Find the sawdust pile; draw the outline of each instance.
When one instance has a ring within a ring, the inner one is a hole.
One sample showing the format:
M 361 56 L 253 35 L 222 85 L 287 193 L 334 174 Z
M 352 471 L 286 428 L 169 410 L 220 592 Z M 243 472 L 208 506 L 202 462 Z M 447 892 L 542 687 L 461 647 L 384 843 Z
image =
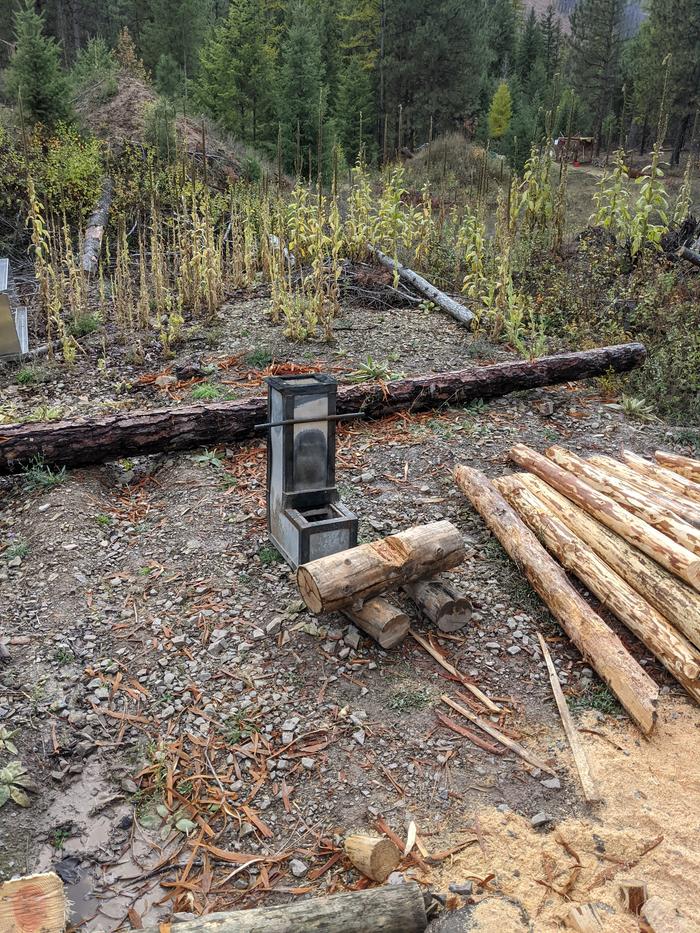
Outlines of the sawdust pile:
M 700 820 L 700 717 L 697 709 L 681 701 L 666 707 L 650 740 L 643 739 L 631 724 L 581 722 L 607 735 L 583 734 L 589 758 L 606 800 L 586 819 L 567 819 L 544 833 L 534 830 L 528 820 L 514 813 L 489 808 L 478 812 L 483 846 L 474 845 L 453 858 L 434 879 L 443 890 L 451 883 L 496 874 L 489 889 L 494 894 L 481 901 L 473 911 L 471 929 L 507 933 L 536 929 L 539 933 L 560 930 L 571 904 L 592 903 L 600 915 L 607 933 L 639 933 L 638 921 L 623 910 L 619 896 L 619 881 L 628 877 L 647 882 L 649 896 L 657 895 L 680 909 L 694 929 L 700 930 L 700 846 L 697 839 Z

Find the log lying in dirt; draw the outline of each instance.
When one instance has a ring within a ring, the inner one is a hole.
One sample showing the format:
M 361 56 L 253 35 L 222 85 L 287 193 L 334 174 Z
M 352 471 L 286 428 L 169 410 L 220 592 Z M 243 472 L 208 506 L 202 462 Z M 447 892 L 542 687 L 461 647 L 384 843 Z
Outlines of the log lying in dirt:
M 688 457 L 658 450 L 654 454 L 655 459 L 660 465 L 669 469 L 675 473 L 685 477 L 693 482 L 700 483 L 700 461 Z
M 623 450 L 622 459 L 628 466 L 646 476 L 652 477 L 676 494 L 684 497 L 696 503 L 700 503 L 700 482 L 696 482 L 686 477 L 677 475 L 674 471 L 645 459 L 628 450 Z
M 606 456 L 595 456 L 587 458 L 589 463 L 618 478 L 641 491 L 651 501 L 676 514 L 682 520 L 696 528 L 700 528 L 700 505 L 678 495 L 657 480 L 648 475 L 636 471 L 626 464 Z
M 107 178 L 104 182 L 100 198 L 94 212 L 89 218 L 86 226 L 81 264 L 84 272 L 93 274 L 97 268 L 104 232 L 108 222 L 109 212 L 111 206 L 113 187 L 112 178 Z
M 343 612 L 355 625 L 375 640 L 384 649 L 390 648 L 400 643 L 408 635 L 410 623 L 408 616 L 385 599 L 380 596 L 366 601 L 361 608 L 354 610 L 347 609 Z
M 282 906 L 208 914 L 194 920 L 173 924 L 171 933 L 297 933 L 325 933 L 336 930 L 340 933 L 366 933 L 371 930 L 387 933 L 422 933 L 428 927 L 423 896 L 416 881 L 399 885 L 387 885 L 367 890 L 301 900 Z M 163 925 L 146 928 L 145 933 L 160 933 Z
M 523 571 L 534 588 L 576 647 L 607 684 L 643 732 L 648 734 L 653 728 L 657 713 L 658 687 L 626 650 L 619 639 L 572 586 L 564 571 L 548 553 L 484 474 L 463 466 L 457 466 L 455 474 L 456 482 L 497 537 L 508 554 Z
M 700 267 L 700 253 L 694 250 L 684 246 L 680 250 L 680 256 L 684 259 L 697 266 Z
M 588 545 L 583 542 L 562 522 L 551 513 L 543 503 L 520 482 L 519 477 L 512 475 L 498 480 L 495 484 L 529 527 L 566 569 L 571 572 L 642 641 L 696 701 L 700 702 L 700 652 L 622 578 L 612 570 Z
M 442 292 L 417 273 L 398 262 L 375 247 L 369 246 L 370 251 L 382 266 L 398 274 L 399 278 L 411 286 L 420 294 L 446 312 L 460 323 L 470 326 L 474 316 L 472 312 L 459 302 Z
M 229 444 L 256 436 L 255 426 L 267 419 L 267 398 L 255 397 L 247 400 L 124 412 L 107 416 L 73 421 L 4 425 L 0 429 L 0 475 L 15 471 L 39 456 L 47 465 L 74 467 L 134 456 Z M 513 392 L 604 375 L 609 371 L 626 372 L 641 364 L 647 354 L 642 344 L 633 343 L 562 355 L 405 379 L 384 385 L 374 383 L 340 386 L 336 408 L 339 414 L 362 410 L 368 418 L 378 418 L 403 410 L 420 411 L 500 396 Z
M 546 451 L 546 456 L 563 469 L 585 480 L 586 484 L 614 500 L 629 512 L 637 516 L 680 545 L 696 555 L 700 555 L 700 532 L 680 519 L 676 514 L 653 502 L 636 488 L 615 477 L 608 474 L 564 448 L 555 445 Z
M 328 612 L 347 608 L 393 588 L 397 588 L 406 583 L 456 566 L 463 561 L 465 554 L 464 543 L 460 533 L 449 521 L 439 521 L 411 528 L 389 537 L 317 559 L 299 567 L 297 571 L 297 584 L 306 605 L 314 613 Z
M 660 566 L 656 562 L 609 529 L 536 476 L 532 474 L 518 474 L 519 481 L 533 493 L 579 538 L 587 544 L 620 576 L 633 586 L 638 593 L 692 642 L 696 647 L 700 649 L 700 596 L 690 587 Z
M 522 444 L 517 444 L 510 450 L 509 455 L 514 462 L 538 476 L 577 505 L 670 571 L 688 583 L 696 590 L 700 590 L 700 558 L 628 511 L 608 496 L 604 495 L 542 455 Z
M 383 837 L 376 837 L 359 834 L 347 836 L 344 842 L 344 849 L 346 854 L 355 867 L 364 875 L 377 882 L 383 883 L 400 862 L 401 854 L 396 846 L 390 839 Z
M 468 598 L 462 593 L 446 578 L 440 576 L 408 583 L 403 588 L 421 610 L 441 631 L 452 632 L 462 629 L 468 622 L 471 617 L 473 608 Z

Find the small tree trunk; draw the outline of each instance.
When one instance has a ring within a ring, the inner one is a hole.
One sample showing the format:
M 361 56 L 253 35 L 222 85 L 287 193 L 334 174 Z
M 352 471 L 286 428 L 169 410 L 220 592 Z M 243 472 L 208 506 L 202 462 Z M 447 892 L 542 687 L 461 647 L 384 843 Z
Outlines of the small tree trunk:
M 700 505 L 700 482 L 684 476 L 680 476 L 675 472 L 659 464 L 655 464 L 639 456 L 628 450 L 624 450 L 621 456 L 627 465 L 645 476 L 651 477 L 669 489 L 675 494 L 686 498 Z
M 654 452 L 654 457 L 659 464 L 680 475 L 696 483 L 700 483 L 700 460 L 696 460 L 688 457 L 658 450 Z

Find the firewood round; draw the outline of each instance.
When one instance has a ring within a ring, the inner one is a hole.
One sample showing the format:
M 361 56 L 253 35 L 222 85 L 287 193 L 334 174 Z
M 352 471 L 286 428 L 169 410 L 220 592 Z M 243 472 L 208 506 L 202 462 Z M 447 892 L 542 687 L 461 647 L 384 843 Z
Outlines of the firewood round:
M 391 840 L 383 837 L 373 837 L 358 834 L 347 837 L 344 845 L 346 854 L 355 867 L 362 873 L 373 880 L 383 883 L 400 862 L 400 852 Z

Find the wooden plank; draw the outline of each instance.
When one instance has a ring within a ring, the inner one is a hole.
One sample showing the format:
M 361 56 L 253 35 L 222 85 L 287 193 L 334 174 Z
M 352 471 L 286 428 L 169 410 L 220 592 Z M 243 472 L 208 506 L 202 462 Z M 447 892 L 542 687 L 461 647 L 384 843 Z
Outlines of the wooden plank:
M 479 688 L 472 684 L 449 662 L 424 639 L 411 629 L 410 634 L 418 644 L 422 647 L 449 673 L 454 677 L 467 689 L 488 709 L 494 713 L 501 713 L 501 708 L 491 700 Z
M 457 702 L 447 695 L 443 693 L 441 700 L 476 725 L 486 733 L 534 767 L 555 776 L 555 772 L 544 762 L 535 755 L 501 732 L 492 725 Z
M 66 927 L 67 906 L 63 888 L 63 883 L 56 873 L 50 873 L 32 875 L 0 883 L 0 932 L 5 933 L 63 933 Z
M 589 803 L 599 802 L 602 798 L 598 785 L 592 773 L 580 735 L 575 725 L 565 698 L 548 648 L 542 634 L 538 632 L 538 637 L 548 671 L 550 683 L 555 700 L 567 738 L 569 742 L 583 791 L 584 799 Z
M 584 904 L 570 906 L 569 912 L 566 918 L 566 926 L 580 933 L 600 933 L 604 930 L 597 911 L 591 904 Z
M 647 900 L 641 910 L 641 916 L 651 933 L 697 933 L 698 928 L 673 905 L 657 896 L 653 896 Z

